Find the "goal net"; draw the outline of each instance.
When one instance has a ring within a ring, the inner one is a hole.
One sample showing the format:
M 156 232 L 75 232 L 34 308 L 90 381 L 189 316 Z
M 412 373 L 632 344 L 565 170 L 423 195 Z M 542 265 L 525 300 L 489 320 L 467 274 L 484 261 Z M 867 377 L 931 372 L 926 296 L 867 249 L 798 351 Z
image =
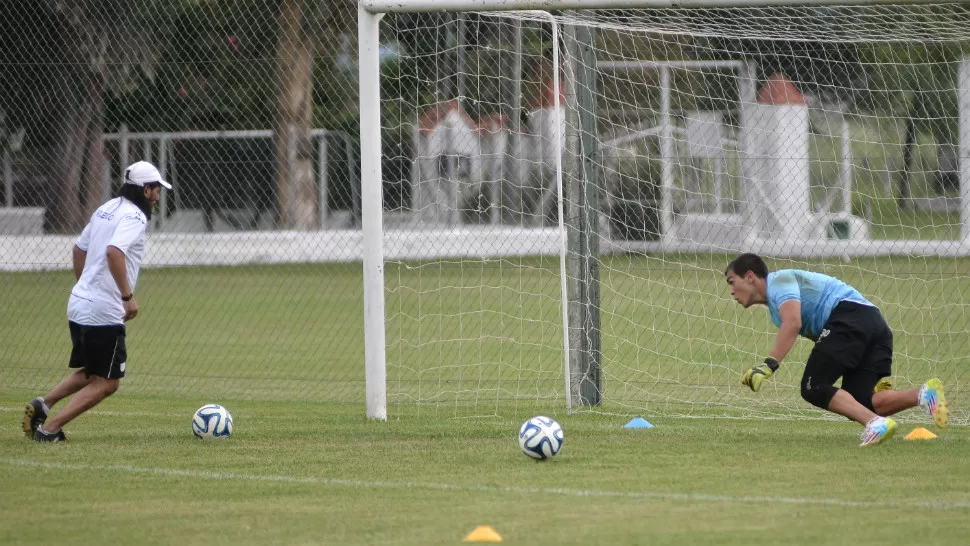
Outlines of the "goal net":
M 94 210 L 117 193 L 127 164 L 150 160 L 172 184 L 153 215 L 137 294 L 143 310 L 131 327 L 124 393 L 210 401 L 234 398 L 390 404 L 390 414 L 495 415 L 515 418 L 569 410 L 643 416 L 692 415 L 815 417 L 823 415 L 799 399 L 798 381 L 811 344 L 802 341 L 762 393 L 754 394 L 740 386 L 741 371 L 764 358 L 775 332 L 763 308 L 744 311 L 731 300 L 722 270 L 739 251 L 766 255 L 772 268 L 806 268 L 836 275 L 857 287 L 883 310 L 895 332 L 894 384 L 907 389 L 935 375 L 946 381 L 956 420 L 964 420 L 970 254 L 970 112 L 969 15 L 963 4 L 594 10 L 581 0 L 376 0 L 320 2 L 0 2 L 0 129 L 0 395 L 16 401 L 45 392 L 63 376 L 68 345 L 64 307 L 73 282 L 71 247 Z M 459 11 L 461 6 L 576 6 L 585 10 L 490 12 Z M 358 8 L 388 11 L 379 21 Z
M 970 72 L 963 53 L 970 44 L 970 10 L 959 4 L 860 6 L 498 12 L 386 13 L 380 25 L 380 79 L 380 145 L 386 165 L 406 165 L 401 192 L 385 202 L 381 249 L 387 401 L 445 413 L 519 415 L 540 407 L 639 415 L 823 416 L 799 397 L 799 379 L 812 344 L 800 341 L 767 387 L 756 395 L 740 385 L 741 371 L 761 361 L 773 345 L 775 331 L 763 306 L 743 311 L 731 298 L 722 272 L 740 251 L 762 253 L 772 269 L 801 268 L 832 274 L 853 285 L 882 309 L 895 333 L 894 386 L 908 389 L 938 375 L 957 401 L 963 394 L 970 280 L 966 147 L 970 130 Z

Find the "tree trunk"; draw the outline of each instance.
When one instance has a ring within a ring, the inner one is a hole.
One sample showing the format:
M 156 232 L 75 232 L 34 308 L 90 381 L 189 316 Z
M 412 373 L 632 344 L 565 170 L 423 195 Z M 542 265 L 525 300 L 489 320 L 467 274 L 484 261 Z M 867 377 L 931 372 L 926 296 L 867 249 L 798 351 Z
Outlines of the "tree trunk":
M 283 0 L 280 16 L 280 41 L 277 48 L 277 80 L 279 84 L 278 105 L 274 130 L 274 141 L 276 154 L 278 199 L 277 212 L 277 225 L 285 229 L 310 230 L 318 227 L 316 184 L 314 182 L 312 137 L 310 133 L 312 121 L 312 81 L 313 49 L 312 40 L 303 29 L 306 21 L 306 0 Z
M 935 180 L 935 189 L 939 195 L 945 196 L 949 193 L 959 191 L 960 175 L 960 161 L 959 146 L 948 142 L 939 142 L 937 146 L 937 168 Z
M 902 160 L 903 164 L 899 186 L 899 195 L 897 201 L 899 209 L 905 211 L 909 210 L 911 205 L 910 174 L 914 155 L 913 151 L 916 144 L 917 134 L 914 118 L 914 106 L 906 120 L 905 135 Z
M 60 90 L 49 103 L 53 130 L 46 149 L 47 162 L 38 162 L 34 167 L 48 179 L 50 191 L 46 195 L 46 226 L 51 231 L 59 233 L 73 233 L 79 231 L 102 200 L 101 185 L 103 91 L 106 79 L 106 38 L 95 21 L 90 20 L 88 13 L 81 2 L 60 2 L 55 5 L 62 19 L 64 33 L 60 36 L 61 59 L 65 59 L 51 86 Z
M 92 73 L 88 79 L 88 105 L 90 112 L 90 121 L 85 132 L 85 150 L 80 182 L 81 187 L 82 213 L 82 223 L 86 223 L 95 210 L 110 196 L 104 194 L 102 179 L 104 159 L 103 124 L 103 117 L 104 103 L 103 96 L 105 81 L 98 73 Z
M 46 225 L 50 231 L 58 233 L 69 233 L 77 231 L 82 225 L 83 212 L 81 206 L 80 193 L 82 165 L 87 139 L 87 128 L 91 120 L 91 108 L 86 100 L 79 100 L 71 87 L 77 80 L 72 81 L 66 74 L 76 72 L 76 67 L 68 66 L 64 72 L 59 87 L 70 92 L 61 94 L 61 102 L 56 105 L 56 119 L 53 138 L 48 152 L 49 162 L 48 178 L 51 190 L 46 197 Z

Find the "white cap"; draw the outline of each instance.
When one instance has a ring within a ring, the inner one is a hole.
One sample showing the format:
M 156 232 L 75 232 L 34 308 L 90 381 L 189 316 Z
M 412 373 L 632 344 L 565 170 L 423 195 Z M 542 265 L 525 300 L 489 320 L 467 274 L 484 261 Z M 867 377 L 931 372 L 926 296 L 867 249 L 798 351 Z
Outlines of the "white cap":
M 163 180 L 160 173 L 156 167 L 147 161 L 138 161 L 127 168 L 125 172 L 124 183 L 139 186 L 143 186 L 150 183 L 158 183 L 167 189 L 173 188 L 169 183 Z

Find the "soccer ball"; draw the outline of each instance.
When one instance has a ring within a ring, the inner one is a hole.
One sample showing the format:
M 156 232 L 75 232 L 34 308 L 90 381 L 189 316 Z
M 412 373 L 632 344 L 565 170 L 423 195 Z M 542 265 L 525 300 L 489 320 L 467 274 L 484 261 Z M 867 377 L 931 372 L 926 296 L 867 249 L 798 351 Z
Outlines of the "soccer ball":
M 543 416 L 538 416 L 530 419 L 521 426 L 519 433 L 519 446 L 525 454 L 533 459 L 544 460 L 555 456 L 561 449 L 564 439 L 563 429 L 558 422 L 551 418 Z
M 192 431 L 196 437 L 205 439 L 218 438 L 227 438 L 231 435 L 233 426 L 231 414 L 223 407 L 216 404 L 207 404 L 198 409 L 193 416 L 192 425 Z

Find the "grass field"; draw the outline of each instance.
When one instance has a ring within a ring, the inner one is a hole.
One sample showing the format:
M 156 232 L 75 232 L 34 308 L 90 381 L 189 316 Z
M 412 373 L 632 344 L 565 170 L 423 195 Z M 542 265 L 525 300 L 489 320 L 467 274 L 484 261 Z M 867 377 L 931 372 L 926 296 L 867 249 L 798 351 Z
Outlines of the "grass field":
M 389 422 L 368 422 L 364 417 L 362 301 L 359 264 L 160 269 L 144 270 L 137 292 L 143 314 L 129 324 L 129 374 L 117 395 L 67 427 L 66 445 L 37 445 L 18 430 L 23 404 L 63 377 L 69 345 L 63 311 L 72 276 L 66 272 L 1 274 L 0 309 L 0 443 L 0 543 L 159 544 L 456 544 L 477 525 L 492 525 L 510 544 L 845 544 L 968 544 L 970 429 L 955 425 L 930 442 L 906 442 L 901 436 L 928 420 L 913 410 L 901 415 L 900 435 L 883 447 L 858 449 L 859 426 L 844 421 L 808 419 L 821 416 L 798 398 L 797 383 L 809 344 L 803 342 L 768 388 L 755 396 L 738 385 L 739 374 L 769 347 L 774 333 L 764 310 L 742 311 L 729 297 L 721 273 L 727 256 L 607 256 L 602 263 L 604 405 L 567 416 L 564 409 L 558 264 L 546 258 L 387 264 Z M 970 260 L 896 257 L 884 259 L 772 263 L 774 267 L 808 267 L 833 273 L 854 284 L 881 306 L 896 331 L 896 381 L 907 388 L 934 374 L 946 380 L 953 416 L 965 423 L 967 312 L 970 307 Z M 519 452 L 514 438 L 519 424 L 536 413 L 556 416 L 566 429 L 566 448 L 553 462 L 534 463 Z M 220 402 L 233 412 L 237 431 L 227 442 L 195 441 L 189 427 L 192 411 L 207 402 Z M 658 425 L 651 430 L 625 430 L 621 426 L 635 414 Z
M 362 283 L 359 264 L 157 269 L 145 270 L 137 291 L 142 314 L 129 325 L 130 367 L 124 390 L 138 395 L 221 396 L 243 399 L 358 402 L 364 399 Z M 498 260 L 463 260 L 446 263 L 399 263 L 386 266 L 388 393 L 392 404 L 421 402 L 421 409 L 448 415 L 493 415 L 505 416 L 511 410 L 562 400 L 565 387 L 558 264 L 554 257 Z M 797 383 L 811 344 L 799 342 L 791 360 L 756 399 L 740 386 L 737 375 L 770 348 L 775 331 L 763 309 L 744 311 L 730 298 L 721 273 L 728 256 L 608 256 L 601 263 L 604 409 L 625 414 L 641 411 L 694 414 L 735 409 L 789 415 L 808 409 L 797 397 Z M 943 377 L 958 398 L 968 377 L 964 359 L 970 348 L 970 260 L 898 257 L 852 261 L 774 262 L 773 267 L 807 267 L 835 274 L 859 288 L 883 309 L 896 333 L 895 370 L 901 386 L 917 385 L 933 374 Z M 72 283 L 68 272 L 0 274 L 5 290 L 0 305 L 2 388 L 46 389 L 62 375 L 69 344 L 64 317 L 65 299 Z
M 223 400 L 234 413 L 235 433 L 229 441 L 203 442 L 191 437 L 190 413 L 205 400 L 119 394 L 71 426 L 68 444 L 42 445 L 27 441 L 18 430 L 21 405 L 31 393 L 7 388 L 0 392 L 4 428 L 0 429 L 1 544 L 457 544 L 478 525 L 490 525 L 510 544 L 967 544 L 970 433 L 963 427 L 950 428 L 936 440 L 920 442 L 894 438 L 888 446 L 857 448 L 858 427 L 845 422 L 654 418 L 655 429 L 623 430 L 624 418 L 587 414 L 568 416 L 550 407 L 567 432 L 564 450 L 550 462 L 534 462 L 519 453 L 514 434 L 525 413 L 512 417 L 457 420 L 425 417 L 407 411 L 388 422 L 366 422 L 361 405 Z

